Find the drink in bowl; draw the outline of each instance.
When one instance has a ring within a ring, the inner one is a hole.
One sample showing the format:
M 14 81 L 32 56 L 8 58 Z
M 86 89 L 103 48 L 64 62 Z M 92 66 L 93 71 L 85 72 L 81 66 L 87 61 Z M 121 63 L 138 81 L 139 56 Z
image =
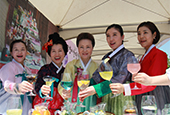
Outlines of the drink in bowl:
M 37 74 L 29 74 L 25 76 L 27 77 L 26 78 L 29 83 L 34 84 L 32 83 L 36 82 L 37 76 Z M 35 96 L 37 95 L 32 92 L 34 91 L 31 91 L 29 95 L 30 96 Z
M 43 79 L 45 82 L 47 86 L 51 86 L 52 84 L 55 80 L 51 78 L 53 78 L 53 77 L 48 75 L 46 76 L 44 76 Z
M 83 70 L 81 74 L 77 77 L 77 84 L 80 89 L 80 90 L 84 90 L 88 87 L 90 83 L 90 79 L 89 72 L 87 70 Z M 79 105 L 76 106 L 85 107 L 87 107 L 83 105 L 81 101 Z
M 61 81 L 61 86 L 66 90 L 70 90 L 73 85 L 73 82 L 71 81 Z
M 132 74 L 137 74 L 138 72 L 141 68 L 140 64 L 135 56 L 131 56 L 127 58 L 127 70 Z M 134 88 L 131 89 L 136 90 L 141 89 L 141 85 L 137 83 L 136 82 Z
M 88 71 L 83 71 L 82 73 L 78 78 L 78 82 L 77 83 L 80 89 L 82 90 L 86 89 L 89 85 L 90 84 L 90 80 Z
M 72 77 L 70 73 L 63 73 L 61 76 L 61 85 L 64 89 L 68 91 L 69 90 L 70 90 L 73 85 L 73 82 Z M 69 98 L 65 98 L 66 102 L 63 103 L 65 104 L 69 104 L 70 103 L 68 99 Z
M 72 102 L 68 103 L 61 107 L 61 110 L 56 110 L 54 113 L 54 115 L 77 115 L 76 111 L 76 107 L 77 103 L 70 103 Z
M 27 115 L 50 115 L 50 113 L 48 109 L 48 106 L 49 102 L 43 102 L 45 103 L 41 103 L 34 106 L 34 109 L 30 109 L 29 112 L 29 114 Z
M 138 114 L 135 102 L 136 101 L 129 100 L 125 101 L 125 103 L 123 109 L 123 115 L 137 115 Z
M 102 61 L 98 69 L 100 76 L 104 79 L 110 81 L 113 75 L 113 70 L 111 66 L 108 61 L 102 60 Z
M 106 115 L 105 109 L 106 103 L 101 103 L 95 106 L 91 107 L 90 108 L 90 114 L 88 115 Z M 84 115 L 86 113 L 82 114 Z
M 113 71 L 105 71 L 103 72 L 99 72 L 100 76 L 104 79 L 110 81 L 111 77 L 112 79 Z
M 157 107 L 156 100 L 154 95 L 143 95 L 142 97 L 141 106 L 141 110 L 142 114 L 146 115 L 144 114 L 148 115 L 146 114 L 151 115 L 156 115 L 157 113 Z
M 38 75 L 34 74 L 28 74 L 30 75 L 26 75 L 27 81 L 32 84 L 36 81 L 36 76 Z
M 105 80 L 108 80 L 111 84 L 111 79 L 113 76 L 113 71 L 112 67 L 108 61 L 108 58 L 107 58 L 103 60 L 102 59 L 100 66 L 99 64 L 98 70 L 99 74 L 101 77 L 102 78 Z M 113 98 L 120 95 L 121 94 L 114 94 L 114 95 L 110 97 Z
M 22 109 L 11 109 L 6 111 L 7 115 L 22 115 Z
M 19 96 L 14 97 L 16 96 L 12 97 L 11 96 L 8 100 L 7 107 L 7 112 L 6 110 L 7 115 L 22 115 L 22 107 L 21 100 Z
M 44 76 L 43 79 L 45 81 L 46 85 L 50 87 L 55 80 L 54 81 L 53 76 L 47 75 L 48 76 Z M 42 97 L 45 99 L 51 99 L 53 98 L 48 95 L 44 96 L 46 97 Z
M 61 86 L 66 90 L 70 90 L 73 85 L 73 81 L 70 73 L 63 73 L 61 77 L 62 78 L 61 81 Z

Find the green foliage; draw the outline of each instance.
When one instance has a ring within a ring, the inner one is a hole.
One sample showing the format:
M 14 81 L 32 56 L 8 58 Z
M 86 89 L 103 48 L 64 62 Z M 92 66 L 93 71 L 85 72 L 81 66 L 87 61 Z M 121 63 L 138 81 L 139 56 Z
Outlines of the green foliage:
M 15 7 L 13 14 L 13 20 L 16 20 L 16 16 L 18 13 L 17 14 L 17 9 Z

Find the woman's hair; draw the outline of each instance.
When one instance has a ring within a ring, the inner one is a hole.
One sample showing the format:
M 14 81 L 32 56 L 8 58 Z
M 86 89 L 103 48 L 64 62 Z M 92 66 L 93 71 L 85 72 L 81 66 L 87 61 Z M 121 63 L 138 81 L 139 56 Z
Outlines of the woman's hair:
M 113 25 L 108 26 L 105 32 L 106 33 L 109 29 L 114 28 L 118 31 L 120 32 L 121 36 L 123 36 L 124 35 L 123 30 L 123 29 L 120 25 L 116 24 L 111 24 Z
M 12 41 L 12 43 L 10 45 L 10 52 L 12 52 L 13 47 L 15 43 L 20 43 L 20 42 L 24 44 L 26 49 L 27 49 L 27 47 L 25 42 L 21 40 L 16 40 Z
M 154 33 L 155 32 L 156 32 L 156 36 L 154 40 L 153 39 L 153 44 L 155 44 L 159 41 L 160 37 L 160 33 L 158 29 L 154 23 L 149 21 L 145 22 L 143 22 L 140 24 L 139 25 L 137 28 L 137 32 L 139 29 L 139 28 L 144 26 L 148 28 L 148 30 L 149 28 L 153 35 Z
M 61 38 L 59 34 L 55 32 L 54 34 L 50 34 L 49 37 L 48 43 L 51 39 L 53 43 L 53 45 L 55 44 L 58 45 L 56 44 L 61 44 L 63 49 L 65 53 L 65 56 L 67 54 L 68 50 L 68 46 L 64 39 L 62 37 Z M 50 54 L 52 46 L 48 46 L 48 54 L 50 57 Z
M 77 48 L 78 46 L 80 41 L 84 39 L 87 39 L 91 41 L 93 48 L 95 45 L 95 40 L 92 34 L 88 33 L 80 33 L 77 38 L 76 42 Z

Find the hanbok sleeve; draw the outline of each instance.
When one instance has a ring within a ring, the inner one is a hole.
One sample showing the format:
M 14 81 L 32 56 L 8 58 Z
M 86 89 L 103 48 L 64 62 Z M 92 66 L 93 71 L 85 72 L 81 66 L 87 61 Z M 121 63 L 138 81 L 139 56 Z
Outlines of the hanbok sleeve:
M 21 94 L 23 93 L 19 92 L 18 88 L 18 84 L 16 83 L 19 83 L 21 80 L 21 78 L 15 78 L 16 73 L 17 75 L 17 70 L 14 64 L 10 63 L 9 63 L 5 65 L 1 68 L 0 73 L 0 77 L 2 81 L 4 88 L 8 93 L 15 94 Z
M 109 86 L 110 82 L 108 81 L 104 81 L 100 83 L 92 86 L 94 87 L 94 88 L 97 94 L 97 95 L 99 98 L 107 94 L 111 93 L 111 90 Z
M 137 95 L 152 91 L 153 90 L 157 87 L 155 86 L 147 86 L 140 84 L 139 83 L 140 87 L 139 89 L 133 89 L 136 84 L 134 83 L 130 83 L 129 86 L 125 85 L 124 86 L 125 92 L 123 94 L 126 96 L 131 96 L 129 95 L 133 96 L 131 95 Z
M 163 52 L 161 51 L 160 53 L 160 51 L 156 53 L 155 54 L 151 61 L 153 62 L 149 65 L 143 65 L 146 66 L 150 66 L 148 70 L 147 74 L 151 76 L 160 75 L 164 74 L 167 67 L 167 55 Z M 152 91 L 153 90 L 157 87 L 155 86 L 149 86 L 141 85 L 141 89 L 139 90 L 131 90 L 131 95 L 136 95 Z M 134 83 L 130 83 L 130 87 L 132 88 L 134 87 Z
M 11 82 L 15 82 L 15 73 L 16 75 L 15 69 L 12 65 L 11 67 L 11 63 L 10 65 L 8 64 L 7 64 L 3 66 L 0 71 L 0 78 L 3 84 L 3 86 L 6 80 L 10 80 Z

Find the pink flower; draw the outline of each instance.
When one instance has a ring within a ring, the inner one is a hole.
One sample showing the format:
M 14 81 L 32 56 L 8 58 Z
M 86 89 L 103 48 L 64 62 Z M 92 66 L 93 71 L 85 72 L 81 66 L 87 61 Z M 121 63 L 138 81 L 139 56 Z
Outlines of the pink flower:
M 83 69 L 80 67 L 75 66 L 76 70 L 75 72 L 75 76 L 83 75 L 82 74 Z

